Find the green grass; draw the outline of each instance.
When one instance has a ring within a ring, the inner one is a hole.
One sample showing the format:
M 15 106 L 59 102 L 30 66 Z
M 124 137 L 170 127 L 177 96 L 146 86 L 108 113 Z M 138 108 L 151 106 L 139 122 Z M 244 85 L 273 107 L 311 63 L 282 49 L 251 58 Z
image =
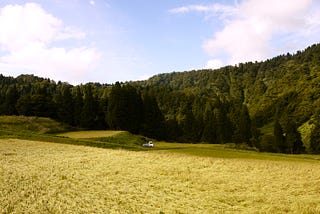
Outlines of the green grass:
M 53 120 L 49 118 L 34 117 L 18 116 L 0 116 L 0 135 L 12 135 L 35 134 L 44 134 L 55 133 L 64 132 L 68 130 L 69 128 L 64 126 L 60 123 Z
M 63 137 L 67 137 L 77 139 L 83 139 L 98 138 L 109 137 L 116 136 L 116 135 L 124 133 L 124 131 L 120 131 L 104 130 L 91 130 L 89 131 L 77 131 L 62 133 L 58 134 L 57 136 Z
M 166 150 L 170 152 L 190 155 L 192 156 L 207 157 L 216 158 L 239 159 L 250 159 L 263 160 L 286 161 L 313 161 L 320 162 L 320 155 L 310 155 L 306 154 L 296 155 L 292 155 L 272 153 L 263 153 L 254 151 L 231 149 L 233 148 L 228 148 L 228 145 L 206 144 L 189 144 L 173 143 L 159 142 L 155 144 L 155 149 L 162 150 Z
M 71 127 L 65 127 L 60 123 L 48 118 L 17 116 L 0 116 L 0 138 L 15 139 L 23 139 L 37 141 L 78 145 L 105 148 L 137 150 L 146 150 L 141 145 L 145 142 L 144 137 L 137 135 L 130 134 L 129 132 L 119 131 L 83 131 L 69 132 Z

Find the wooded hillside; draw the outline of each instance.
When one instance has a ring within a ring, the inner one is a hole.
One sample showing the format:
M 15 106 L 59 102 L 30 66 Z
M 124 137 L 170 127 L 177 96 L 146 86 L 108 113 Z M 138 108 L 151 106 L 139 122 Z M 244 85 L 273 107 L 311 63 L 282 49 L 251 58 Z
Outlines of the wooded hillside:
M 16 78 L 0 76 L 0 115 L 19 115 L 49 117 L 70 125 L 90 129 L 104 129 L 127 130 L 133 133 L 139 133 L 153 138 L 184 142 L 232 143 L 245 144 L 263 151 L 268 151 L 290 153 L 311 152 L 320 152 L 320 44 L 309 47 L 293 55 L 289 54 L 282 55 L 262 62 L 250 62 L 232 66 L 228 66 L 214 70 L 203 70 L 184 72 L 176 72 L 157 75 L 146 81 L 119 83 L 112 85 L 96 83 L 90 83 L 76 86 L 30 75 L 21 75 Z

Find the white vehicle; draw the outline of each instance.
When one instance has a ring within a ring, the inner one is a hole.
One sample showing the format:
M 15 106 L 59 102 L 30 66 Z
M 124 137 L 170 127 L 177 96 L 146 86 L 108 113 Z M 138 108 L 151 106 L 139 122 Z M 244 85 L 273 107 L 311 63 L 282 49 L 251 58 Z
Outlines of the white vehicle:
M 143 147 L 154 147 L 154 145 L 152 141 L 147 142 L 149 143 L 143 144 Z

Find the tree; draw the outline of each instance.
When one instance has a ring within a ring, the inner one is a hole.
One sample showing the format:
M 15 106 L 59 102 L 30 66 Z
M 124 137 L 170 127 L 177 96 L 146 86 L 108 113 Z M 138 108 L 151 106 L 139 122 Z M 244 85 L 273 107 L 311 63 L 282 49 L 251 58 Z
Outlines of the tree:
M 316 121 L 315 127 L 314 128 L 311 133 L 310 144 L 310 149 L 312 153 L 319 154 L 320 152 L 320 121 Z
M 13 85 L 9 87 L 7 91 L 3 108 L 3 114 L 10 115 L 15 115 L 17 114 L 16 105 L 18 98 L 19 97 L 18 92 L 16 88 L 16 85 Z
M 138 133 L 140 129 L 140 126 L 142 122 L 142 118 L 143 108 L 141 96 L 134 87 L 129 85 L 121 86 L 118 81 L 112 88 L 108 102 L 107 119 L 108 124 L 112 129 L 121 130 L 126 130 L 132 133 Z
M 229 142 L 233 133 L 233 130 L 228 119 L 225 108 L 221 105 L 213 110 L 214 114 L 214 118 L 216 130 L 216 143 L 221 144 Z
M 250 146 L 252 146 L 250 141 L 251 135 L 251 120 L 249 114 L 248 109 L 246 105 L 242 105 L 241 114 L 240 112 L 239 127 L 239 135 L 240 139 L 239 139 L 241 143 L 246 143 Z
M 216 124 L 213 108 L 209 102 L 207 102 L 206 105 L 204 115 L 204 129 L 203 131 L 201 140 L 205 142 L 212 143 L 216 143 L 217 134 L 216 131 Z
M 84 95 L 83 106 L 81 115 L 81 119 L 80 123 L 82 127 L 90 129 L 94 128 L 95 126 L 96 113 L 95 110 L 95 103 L 94 98 L 92 92 L 92 86 L 90 85 L 86 85 L 84 88 Z
M 305 151 L 305 149 L 302 142 L 300 133 L 298 132 L 296 123 L 294 121 L 290 120 L 289 120 L 286 127 L 286 153 L 295 154 L 301 153 Z
M 81 91 L 80 86 L 77 86 L 74 91 L 73 98 L 73 104 L 74 102 L 73 109 L 73 125 L 78 126 L 80 126 L 81 122 L 81 117 L 83 106 L 83 95 Z
M 158 139 L 164 139 L 166 138 L 165 127 L 164 117 L 162 113 L 159 108 L 158 104 L 154 96 L 153 96 L 148 93 L 144 95 L 143 104 L 143 123 L 141 133 L 146 136 Z
M 56 96 L 57 109 L 58 119 L 62 122 L 71 125 L 73 124 L 74 111 L 73 104 L 73 98 L 71 92 L 71 86 L 67 84 L 61 84 L 60 91 L 59 90 Z
M 16 105 L 17 110 L 20 115 L 31 116 L 48 117 L 55 118 L 56 109 L 51 97 L 48 97 L 48 98 L 43 95 L 37 94 L 31 95 L 27 94 L 20 97 Z
M 185 117 L 184 118 L 181 122 L 181 126 L 182 128 L 183 134 L 181 138 L 181 141 L 191 143 L 199 142 L 200 138 L 200 136 L 198 136 L 199 133 L 197 125 L 196 120 L 193 114 L 192 109 L 186 107 Z
M 121 107 L 126 113 L 125 117 L 125 121 L 122 125 L 123 129 L 135 134 L 138 134 L 140 130 L 142 122 L 143 122 L 143 104 L 140 92 L 138 92 L 136 88 L 128 84 L 122 87 L 123 106 Z
M 275 152 L 279 152 L 284 153 L 286 152 L 286 147 L 284 135 L 283 130 L 278 120 L 276 120 L 274 126 L 274 138 L 275 136 L 274 144 L 273 148 Z

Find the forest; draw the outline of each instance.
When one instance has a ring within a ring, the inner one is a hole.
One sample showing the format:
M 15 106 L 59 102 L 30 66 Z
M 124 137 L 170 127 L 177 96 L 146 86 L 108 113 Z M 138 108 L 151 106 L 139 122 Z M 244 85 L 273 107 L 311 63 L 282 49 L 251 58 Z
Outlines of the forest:
M 160 140 L 191 143 L 210 143 L 221 144 L 232 143 L 236 145 L 261 151 L 285 153 L 320 153 L 320 44 L 316 44 L 294 54 L 287 53 L 262 62 L 248 62 L 213 70 L 208 69 L 160 74 L 145 81 L 140 81 L 110 84 L 92 83 L 83 84 L 74 86 L 68 83 L 30 75 L 21 75 L 15 78 L 0 75 L 0 115 L 19 115 L 45 117 L 49 117 L 71 127 L 86 129 L 100 129 L 123 130 Z

